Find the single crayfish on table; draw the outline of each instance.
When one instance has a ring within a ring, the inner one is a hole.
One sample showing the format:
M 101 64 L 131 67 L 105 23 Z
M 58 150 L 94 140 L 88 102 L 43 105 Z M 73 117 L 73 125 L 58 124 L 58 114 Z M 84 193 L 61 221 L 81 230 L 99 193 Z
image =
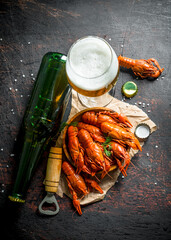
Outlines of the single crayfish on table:
M 97 183 L 100 177 L 102 179 L 107 175 L 109 175 L 109 171 L 118 167 L 121 172 L 124 176 L 127 176 L 127 170 L 131 160 L 128 150 L 131 148 L 142 151 L 139 141 L 131 131 L 132 125 L 128 118 L 122 114 L 107 110 L 103 111 L 84 111 L 79 118 L 79 120 L 73 127 L 72 122 L 67 126 L 66 135 L 64 139 L 66 144 L 66 148 L 64 148 L 65 153 L 69 154 L 71 162 L 74 166 L 73 166 L 68 162 L 63 162 L 62 168 L 67 180 L 69 190 L 73 197 L 73 204 L 80 215 L 82 214 L 79 202 L 78 197 L 87 195 L 92 187 L 102 193 L 104 192 Z M 88 187 L 85 187 L 87 183 Z
M 157 60 L 153 58 L 151 58 L 147 60 L 143 59 L 133 59 L 125 57 L 124 57 L 120 55 L 118 58 L 119 64 L 121 66 L 128 69 L 131 68 L 135 75 L 142 78 L 142 79 L 147 78 L 155 78 L 159 77 L 162 72 L 163 72 L 164 68 L 161 68 Z

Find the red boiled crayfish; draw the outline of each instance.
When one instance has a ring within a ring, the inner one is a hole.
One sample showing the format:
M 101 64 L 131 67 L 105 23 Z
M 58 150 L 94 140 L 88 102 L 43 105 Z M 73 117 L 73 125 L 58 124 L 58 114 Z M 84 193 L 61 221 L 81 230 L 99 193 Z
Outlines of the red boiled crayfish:
M 82 115 L 82 121 L 89 124 L 93 125 L 97 127 L 100 127 L 102 122 L 107 122 L 111 123 L 116 124 L 116 123 L 126 125 L 128 127 L 132 127 L 132 125 L 126 116 L 122 114 L 120 114 L 116 112 L 105 111 L 97 113 L 93 112 L 95 111 L 89 111 L 91 112 L 87 112 Z
M 73 198 L 73 204 L 80 216 L 81 214 L 82 216 L 82 211 L 81 209 L 80 202 L 78 199 L 78 197 L 87 195 L 89 192 L 89 188 L 90 186 L 91 187 L 94 188 L 101 193 L 103 193 L 103 191 L 97 183 L 97 182 L 91 179 L 83 178 L 81 175 L 77 174 L 76 174 L 75 170 L 71 164 L 69 162 L 65 161 L 62 164 L 62 169 L 65 175 L 66 175 L 66 179 L 68 184 L 69 190 Z M 86 185 L 86 182 L 88 186 L 89 186 L 88 188 Z
M 84 129 L 87 130 L 90 134 L 94 141 L 101 142 L 101 143 L 105 142 L 105 139 L 101 131 L 98 127 L 88 124 L 81 122 L 79 122 L 77 126 L 79 130 L 80 129 Z
M 158 62 L 153 58 L 147 59 L 149 60 L 141 59 L 133 59 L 121 56 L 118 57 L 119 65 L 128 69 L 131 68 L 135 75 L 142 78 L 142 79 L 147 78 L 155 78 L 159 77 L 162 72 L 163 72 L 164 68 L 161 68 Z M 154 66 L 153 64 L 154 62 Z
M 100 146 L 96 143 L 93 140 L 90 134 L 87 130 L 83 129 L 81 129 L 78 134 L 78 137 L 79 141 L 82 145 L 85 150 L 86 153 L 88 158 L 91 160 L 96 167 L 97 169 L 102 170 L 102 174 L 101 178 L 102 178 L 106 175 L 110 168 L 106 167 L 106 163 L 107 161 L 104 157 L 103 153 Z
M 112 153 L 113 158 L 115 159 L 120 170 L 124 176 L 127 176 L 127 173 L 126 172 L 131 160 L 129 154 L 123 146 L 116 142 L 113 142 L 113 141 L 109 143 L 110 149 Z M 123 160 L 124 164 L 122 165 L 121 161 L 122 162 Z
M 101 131 L 104 133 L 106 133 L 116 141 L 122 144 L 125 144 L 133 148 L 133 149 L 142 151 L 140 144 L 138 140 L 131 131 L 126 129 L 122 127 L 117 125 L 118 124 L 112 124 L 107 122 L 103 122 L 101 125 Z
M 78 139 L 77 134 L 78 136 L 78 128 L 73 126 L 69 126 L 68 129 L 68 145 L 69 151 L 71 155 L 72 159 L 74 162 L 77 168 L 77 171 L 75 171 L 79 174 L 82 171 L 87 172 L 85 173 L 91 174 L 91 173 L 87 167 L 85 166 L 84 161 L 84 150 L 81 146 Z

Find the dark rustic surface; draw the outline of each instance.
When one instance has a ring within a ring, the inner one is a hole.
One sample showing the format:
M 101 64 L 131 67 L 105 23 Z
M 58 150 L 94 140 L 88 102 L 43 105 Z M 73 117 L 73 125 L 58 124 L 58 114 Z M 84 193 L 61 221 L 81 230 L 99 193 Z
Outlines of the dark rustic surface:
M 1 0 L 0 7 L 0 124 L 0 214 L 2 222 L 1 227 L 1 239 L 21 240 L 85 239 L 171 239 L 170 212 L 170 166 L 171 152 L 170 148 L 171 138 L 171 112 L 170 49 L 171 4 L 170 0 L 152 0 L 148 1 L 142 0 L 108 0 L 104 1 L 76 0 L 43 1 L 33 0 Z M 156 58 L 165 70 L 157 80 L 153 81 L 136 79 L 130 72 L 121 70 L 115 96 L 121 100 L 122 96 L 120 91 L 122 84 L 128 80 L 133 80 L 137 83 L 139 90 L 138 94 L 132 99 L 125 101 L 132 104 L 142 102 L 150 104 L 143 109 L 158 126 L 158 130 L 150 136 L 141 153 L 137 154 L 132 160 L 136 168 L 130 166 L 128 170 L 128 176 L 124 179 L 120 176 L 116 185 L 112 187 L 103 201 L 84 207 L 82 216 L 75 215 L 70 198 L 65 197 L 61 199 L 57 196 L 60 208 L 59 215 L 52 217 L 43 217 L 38 214 L 37 208 L 44 195 L 43 181 L 45 174 L 47 156 L 45 155 L 32 180 L 28 191 L 26 203 L 17 208 L 8 202 L 7 197 L 11 191 L 14 181 L 14 177 L 16 170 L 16 160 L 14 154 L 16 150 L 15 140 L 17 136 L 25 109 L 39 68 L 42 57 L 47 51 L 55 51 L 66 53 L 75 40 L 86 35 L 96 35 L 106 39 L 112 46 L 118 55 L 122 53 L 126 56 L 133 58 L 142 58 L 147 59 L 151 57 Z

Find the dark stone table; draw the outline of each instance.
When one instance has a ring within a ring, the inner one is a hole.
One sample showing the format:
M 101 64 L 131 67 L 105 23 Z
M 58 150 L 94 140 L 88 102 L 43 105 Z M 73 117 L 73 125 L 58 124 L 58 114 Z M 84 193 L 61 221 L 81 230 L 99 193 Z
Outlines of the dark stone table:
M 167 0 L 131 0 L 127 1 L 121 0 L 91 0 L 57 0 L 50 1 L 32 0 L 1 0 L 0 7 L 0 123 L 0 204 L 1 228 L 1 239 L 24 240 L 94 239 L 171 239 L 170 216 L 170 194 L 171 124 L 171 92 L 170 59 L 171 33 L 170 29 L 171 23 L 171 2 Z M 27 196 L 26 203 L 15 207 L 10 203 L 7 198 L 11 191 L 14 181 L 14 175 L 16 171 L 15 144 L 22 120 L 43 55 L 49 51 L 67 53 L 72 43 L 79 38 L 88 35 L 96 35 L 107 40 L 115 50 L 118 56 L 122 53 L 125 56 L 137 59 L 156 58 L 161 66 L 165 68 L 161 76 L 154 81 L 137 79 L 130 71 L 121 69 L 116 89 L 115 97 L 122 100 L 121 88 L 122 84 L 129 80 L 133 80 L 138 86 L 138 94 L 133 98 L 124 101 L 133 104 L 137 103 L 139 107 L 143 109 L 156 124 L 159 129 L 149 137 L 142 150 L 131 160 L 136 167 L 130 166 L 128 170 L 128 175 L 125 179 L 120 176 L 116 185 L 110 189 L 103 201 L 84 207 L 82 216 L 75 215 L 71 200 L 66 196 L 62 199 L 57 196 L 60 209 L 59 215 L 52 217 L 43 217 L 38 214 L 37 207 L 45 195 L 43 183 L 46 167 L 47 153 L 43 158 L 32 179 Z M 145 103 L 145 108 L 141 103 Z

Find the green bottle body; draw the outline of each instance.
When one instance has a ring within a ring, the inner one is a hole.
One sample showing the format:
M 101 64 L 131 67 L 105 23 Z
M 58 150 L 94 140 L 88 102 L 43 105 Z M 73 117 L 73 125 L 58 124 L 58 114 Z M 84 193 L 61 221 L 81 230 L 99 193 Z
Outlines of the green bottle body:
M 12 195 L 8 197 L 10 200 L 18 202 L 24 202 L 25 196 L 26 195 L 31 178 L 40 159 L 50 139 L 58 132 L 61 121 L 63 115 L 64 105 L 68 96 L 70 89 L 67 79 L 65 70 L 66 56 L 62 54 L 58 53 L 51 53 L 51 52 L 44 55 L 40 67 L 33 90 L 31 96 L 29 103 L 24 116 L 21 128 L 22 135 L 23 139 L 20 139 L 23 143 L 20 156 L 19 166 L 15 183 L 13 188 Z

